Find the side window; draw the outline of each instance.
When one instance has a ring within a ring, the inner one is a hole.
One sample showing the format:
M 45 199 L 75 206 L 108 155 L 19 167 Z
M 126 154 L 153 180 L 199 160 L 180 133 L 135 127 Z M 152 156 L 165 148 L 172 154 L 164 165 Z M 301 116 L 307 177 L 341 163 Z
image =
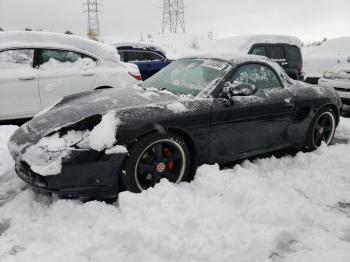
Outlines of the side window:
M 146 52 L 136 51 L 128 51 L 127 54 L 128 58 L 128 62 L 139 62 L 146 61 L 148 60 L 147 55 L 147 53 Z
M 270 58 L 273 60 L 283 60 L 285 59 L 283 47 L 281 46 L 270 46 Z
M 61 50 L 44 50 L 46 49 L 42 50 L 42 60 L 43 64 L 49 62 L 51 58 L 52 59 L 62 63 L 69 62 L 73 63 L 77 61 L 80 58 L 82 58 L 82 55 L 74 52 Z
M 301 60 L 299 50 L 296 46 L 288 46 L 285 48 L 286 54 L 286 59 L 289 61 L 299 61 Z
M 75 66 L 81 69 L 87 69 L 92 67 L 96 65 L 96 59 L 86 55 L 71 51 L 62 50 L 58 50 L 42 49 L 41 59 L 42 69 L 47 69 L 67 67 L 71 67 Z
M 120 60 L 123 62 L 128 62 L 126 58 L 126 52 L 124 51 L 118 51 L 118 52 L 120 56 Z
M 156 53 L 152 52 L 148 52 L 148 56 L 149 60 L 154 61 L 160 61 L 164 60 L 164 57 Z
M 10 50 L 2 51 L 0 53 L 0 68 L 3 69 L 8 69 L 22 67 L 32 67 L 34 58 L 34 50 L 32 49 L 18 49 L 14 50 Z
M 277 88 L 282 88 L 281 84 L 276 74 L 273 70 L 266 66 L 259 64 L 248 64 L 242 66 L 238 69 L 233 77 L 232 82 L 241 82 L 248 83 L 252 84 L 256 86 L 258 90 L 261 90 Z
M 251 53 L 255 55 L 266 56 L 266 48 L 263 46 L 256 46 Z

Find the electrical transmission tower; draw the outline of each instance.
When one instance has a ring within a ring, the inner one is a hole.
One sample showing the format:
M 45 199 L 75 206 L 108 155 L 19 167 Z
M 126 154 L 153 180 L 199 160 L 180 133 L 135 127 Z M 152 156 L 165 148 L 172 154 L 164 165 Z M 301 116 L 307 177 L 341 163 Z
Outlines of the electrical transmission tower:
M 88 9 L 84 11 L 88 13 L 88 20 L 87 35 L 90 39 L 97 40 L 97 37 L 100 36 L 101 31 L 100 33 L 99 15 L 100 11 L 99 9 L 100 3 L 99 5 L 98 0 L 86 0 L 87 2 L 88 3 L 84 4 L 87 8 Z
M 162 31 L 164 34 L 167 30 L 171 33 L 177 33 L 180 29 L 184 34 L 185 32 L 185 18 L 184 14 L 185 14 L 184 0 L 164 0 L 163 13 L 163 20 Z

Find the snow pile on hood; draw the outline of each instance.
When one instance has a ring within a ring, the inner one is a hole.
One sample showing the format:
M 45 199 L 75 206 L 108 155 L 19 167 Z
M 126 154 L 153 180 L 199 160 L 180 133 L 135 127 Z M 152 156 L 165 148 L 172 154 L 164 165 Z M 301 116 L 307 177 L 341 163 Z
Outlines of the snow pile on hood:
M 103 151 L 104 149 L 113 147 L 116 141 L 116 135 L 117 127 L 120 123 L 120 120 L 116 117 L 116 113 L 115 111 L 111 111 L 102 117 L 102 121 L 90 132 L 89 139 L 89 144 L 92 149 L 99 151 Z
M 325 71 L 330 69 L 335 66 L 344 65 L 348 65 L 347 59 L 350 57 L 350 37 L 343 37 L 329 40 L 316 47 L 307 47 L 303 48 L 304 65 L 307 76 L 312 77 L 321 77 Z
M 17 192 L 15 196 L 0 207 L 0 258 L 4 261 L 24 261 L 28 262 L 61 261 L 64 249 L 64 260 L 68 262 L 111 261 L 188 261 L 311 262 L 348 262 L 350 257 L 350 208 L 346 206 L 350 201 L 349 144 L 340 144 L 309 153 L 299 153 L 295 157 L 287 156 L 280 159 L 270 158 L 244 162 L 230 169 L 220 170 L 216 165 L 199 167 L 194 182 L 176 185 L 163 181 L 154 188 L 140 194 L 122 193 L 118 202 L 114 205 L 107 205 L 101 202 L 82 203 L 78 201 L 52 199 L 35 193 L 29 189 L 22 191 L 14 185 L 0 183 L 0 189 Z M 350 119 L 342 119 L 340 129 L 341 133 L 350 129 Z M 2 137 L 9 137 L 9 130 L 0 126 Z M 13 169 L 13 162 L 6 162 L 8 169 Z M 0 143 L 0 152 L 4 152 L 5 145 Z M 13 180 L 17 179 L 12 172 Z
M 180 102 L 173 102 L 175 103 L 171 103 L 167 105 L 167 109 L 168 109 L 175 113 L 183 113 L 187 111 L 188 111 L 188 110 L 184 104 Z
M 99 59 L 116 62 L 120 62 L 120 57 L 116 49 L 111 46 L 84 38 L 78 36 L 46 32 L 38 32 L 10 31 L 0 33 L 0 49 L 12 48 L 17 47 L 28 47 L 57 48 L 68 49 L 73 51 L 84 52 L 93 56 L 97 56 Z
M 92 149 L 100 152 L 106 149 L 110 149 L 107 154 L 125 153 L 125 148 L 117 147 L 113 148 L 116 142 L 116 135 L 117 127 L 120 123 L 120 120 L 116 116 L 116 111 L 110 111 L 102 117 L 102 121 L 91 131 L 69 131 L 66 135 L 61 136 L 57 133 L 51 136 L 42 138 L 38 143 L 29 147 L 23 155 L 22 160 L 28 164 L 34 172 L 43 176 L 48 176 L 59 175 L 62 170 L 62 164 L 65 158 L 69 155 L 72 150 L 72 146 L 77 146 L 82 149 Z

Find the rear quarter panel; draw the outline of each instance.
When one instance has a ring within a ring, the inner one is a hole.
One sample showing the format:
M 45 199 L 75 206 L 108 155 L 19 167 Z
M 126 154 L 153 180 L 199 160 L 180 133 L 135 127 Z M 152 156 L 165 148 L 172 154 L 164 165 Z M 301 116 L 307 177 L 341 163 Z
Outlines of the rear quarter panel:
M 339 109 L 341 106 L 340 98 L 334 89 L 330 88 L 306 84 L 305 82 L 295 81 L 294 85 L 290 87 L 290 89 L 294 96 L 295 104 L 295 110 L 293 118 L 293 123 L 290 129 L 290 133 L 294 140 L 296 145 L 302 146 L 305 141 L 305 137 L 312 120 L 320 109 L 327 106 L 333 108 L 338 119 L 339 119 Z

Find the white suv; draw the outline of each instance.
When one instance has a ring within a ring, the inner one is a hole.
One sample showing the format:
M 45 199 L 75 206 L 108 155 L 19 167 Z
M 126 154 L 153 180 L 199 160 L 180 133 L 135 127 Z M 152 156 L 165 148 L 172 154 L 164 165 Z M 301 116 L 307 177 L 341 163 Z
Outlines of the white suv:
M 0 120 L 26 118 L 32 117 L 42 110 L 52 105 L 59 99 L 64 96 L 80 92 L 96 90 L 96 89 L 125 87 L 136 84 L 141 80 L 141 75 L 136 65 L 121 62 L 117 51 L 114 47 L 79 37 L 61 34 L 37 32 L 0 32 Z

